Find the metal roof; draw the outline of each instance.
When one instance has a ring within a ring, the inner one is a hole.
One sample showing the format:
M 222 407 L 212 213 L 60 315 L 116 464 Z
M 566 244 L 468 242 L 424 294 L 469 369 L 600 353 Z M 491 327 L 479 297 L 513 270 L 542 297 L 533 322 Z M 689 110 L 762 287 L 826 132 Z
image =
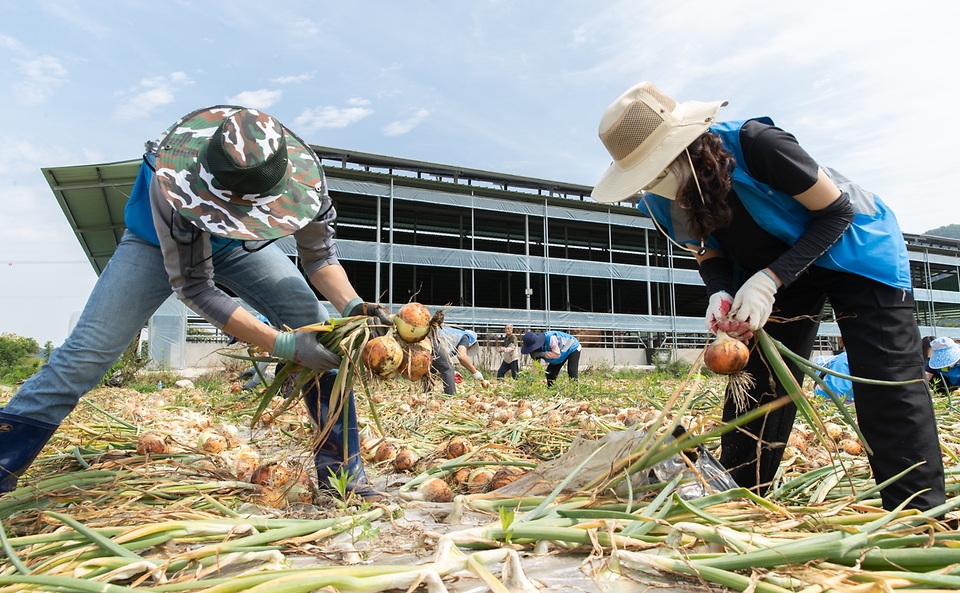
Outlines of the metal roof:
M 138 172 L 141 159 L 105 164 L 42 168 L 43 173 L 89 261 L 99 275 L 118 245 L 124 229 L 124 209 Z
M 111 163 L 41 168 L 43 173 L 90 263 L 99 275 L 118 245 L 124 230 L 124 208 L 131 192 L 142 160 L 138 159 Z M 533 190 L 540 195 L 583 199 L 588 196 L 592 187 L 467 168 L 320 146 L 310 146 L 322 161 L 326 161 L 324 168 L 329 177 L 338 177 L 349 173 L 368 174 L 374 169 L 383 169 L 382 173 L 374 171 L 373 175 L 406 173 L 416 175 L 416 180 L 410 178 L 408 183 L 437 183 L 470 186 L 475 182 L 490 185 L 501 191 Z M 422 179 L 421 175 L 427 175 L 437 180 Z M 596 205 L 591 202 L 584 202 L 584 207 Z M 400 175 L 397 179 L 400 183 L 404 176 Z

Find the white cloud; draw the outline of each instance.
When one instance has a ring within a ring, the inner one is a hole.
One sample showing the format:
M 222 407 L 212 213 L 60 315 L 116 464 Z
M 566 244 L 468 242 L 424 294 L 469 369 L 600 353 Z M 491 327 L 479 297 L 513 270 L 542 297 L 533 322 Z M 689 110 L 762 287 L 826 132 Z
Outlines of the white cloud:
M 98 21 L 96 17 L 90 16 L 91 10 L 85 3 L 80 4 L 54 0 L 38 3 L 44 12 L 61 19 L 72 28 L 82 30 L 92 35 L 101 37 L 109 33 L 110 29 Z
M 410 131 L 418 125 L 429 116 L 430 112 L 425 109 L 421 109 L 413 116 L 404 120 L 394 121 L 383 128 L 384 133 L 388 136 L 395 136 L 404 134 Z
M 255 109 L 267 109 L 279 101 L 282 95 L 282 90 L 276 90 L 260 89 L 255 91 L 243 91 L 235 96 L 230 98 L 226 99 L 227 103 L 239 105 Z
M 380 69 L 380 74 L 381 76 L 391 72 L 403 70 L 404 68 L 403 63 L 399 63 L 395 62 L 390 65 L 391 66 L 385 67 Z
M 18 40 L 12 37 L 4 35 L 0 35 L 0 47 L 8 49 L 22 56 L 28 56 L 29 53 Z
M 75 145 L 56 142 L 41 145 L 21 136 L 11 134 L 9 135 L 0 135 L 0 175 L 16 178 L 21 175 L 32 177 L 39 174 L 40 167 L 77 164 L 79 162 L 92 162 L 101 156 L 97 153 L 89 153 L 84 149 Z
M 322 128 L 343 128 L 357 122 L 375 112 L 370 106 L 370 102 L 364 99 L 354 98 L 347 101 L 352 107 L 341 108 L 330 106 L 318 107 L 314 109 L 306 109 L 295 120 L 296 125 L 305 129 L 314 130 Z
M 321 31 L 318 24 L 309 19 L 302 19 L 294 23 L 292 29 L 295 34 L 303 36 L 315 36 Z
M 588 41 L 587 32 L 587 27 L 584 25 L 582 25 L 573 30 L 573 43 L 578 44 L 584 43 Z
M 147 117 L 158 108 L 174 102 L 174 93 L 184 86 L 194 83 L 184 72 L 179 71 L 166 76 L 158 76 L 142 79 L 138 85 L 131 90 L 133 94 L 115 109 L 114 116 L 119 120 L 128 121 Z
M 22 103 L 30 105 L 44 103 L 67 78 L 67 71 L 56 58 L 48 56 L 43 56 L 32 60 L 14 60 L 20 65 L 20 69 L 26 78 L 13 84 L 12 89 Z
M 283 84 L 300 83 L 305 82 L 314 78 L 314 74 L 301 74 L 299 75 L 283 76 L 271 80 L 272 83 L 279 84 Z

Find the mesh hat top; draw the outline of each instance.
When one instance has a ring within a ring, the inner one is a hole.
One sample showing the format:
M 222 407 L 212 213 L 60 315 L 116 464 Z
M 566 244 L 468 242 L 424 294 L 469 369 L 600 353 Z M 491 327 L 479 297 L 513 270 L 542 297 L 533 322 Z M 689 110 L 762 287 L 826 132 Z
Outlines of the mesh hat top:
M 714 123 L 717 113 L 726 101 L 706 103 L 694 101 L 679 103 L 663 93 L 650 82 L 642 82 L 630 88 L 607 108 L 600 122 L 599 137 L 614 161 L 597 183 L 591 195 L 598 202 L 609 203 L 627 200 L 649 185 L 669 164 Z

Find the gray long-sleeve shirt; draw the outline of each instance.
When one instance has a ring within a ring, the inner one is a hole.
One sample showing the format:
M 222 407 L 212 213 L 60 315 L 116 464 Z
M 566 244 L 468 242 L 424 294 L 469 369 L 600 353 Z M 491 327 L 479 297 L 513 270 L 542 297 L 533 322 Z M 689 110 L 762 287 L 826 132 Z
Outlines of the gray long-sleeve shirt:
M 210 233 L 201 231 L 174 211 L 160 189 L 155 177 L 150 187 L 150 199 L 153 218 L 171 287 L 177 294 L 179 299 L 213 325 L 222 329 L 238 306 L 237 302 L 216 286 L 213 256 L 218 249 L 241 249 L 240 241 L 226 246 L 212 244 Z M 335 209 L 331 206 L 322 217 L 309 223 L 294 234 L 301 263 L 308 277 L 325 266 L 338 264 L 334 234 Z M 324 204 L 330 203 L 325 179 L 322 190 Z

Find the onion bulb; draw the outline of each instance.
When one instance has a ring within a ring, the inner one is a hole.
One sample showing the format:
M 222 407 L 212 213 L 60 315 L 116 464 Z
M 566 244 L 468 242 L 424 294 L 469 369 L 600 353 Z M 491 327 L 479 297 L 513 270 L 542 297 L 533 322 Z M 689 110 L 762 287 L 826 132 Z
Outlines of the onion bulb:
M 426 502 L 449 502 L 453 501 L 453 493 L 449 485 L 443 480 L 439 478 L 432 478 L 422 483 L 418 488 L 418 491 L 423 497 Z
M 384 462 L 394 458 L 396 455 L 396 447 L 389 442 L 383 441 L 377 448 L 374 457 L 374 462 L 379 463 Z
M 748 362 L 750 353 L 746 345 L 739 340 L 732 338 L 723 332 L 718 332 L 717 337 L 706 349 L 704 356 L 704 363 L 714 373 L 726 375 L 732 375 L 742 370 Z
M 217 454 L 222 452 L 227 449 L 227 440 L 219 433 L 207 430 L 202 432 L 201 433 L 198 438 L 198 448 L 205 453 Z
M 376 375 L 382 378 L 392 378 L 399 372 L 403 359 L 403 349 L 393 336 L 386 335 L 369 340 L 362 351 L 362 358 L 365 365 Z
M 526 470 L 517 467 L 509 466 L 502 466 L 495 472 L 490 481 L 489 486 L 489 490 L 496 490 L 513 482 L 526 475 Z
M 492 470 L 485 468 L 481 468 L 472 472 L 471 472 L 467 486 L 470 493 L 480 493 L 489 491 L 490 482 L 495 474 Z
M 290 471 L 281 463 L 271 462 L 257 467 L 253 472 L 250 478 L 250 482 L 258 485 L 278 487 L 287 483 L 291 477 Z
M 415 302 L 409 302 L 401 307 L 396 314 L 393 319 L 398 334 L 403 341 L 410 343 L 418 342 L 424 338 L 429 333 L 431 317 L 429 310 L 422 304 Z
M 423 378 L 430 370 L 432 359 L 432 355 L 429 349 L 422 346 L 424 341 L 418 344 L 412 344 L 403 350 L 403 360 L 400 369 L 400 375 L 409 380 L 413 381 L 417 381 Z
M 412 470 L 418 459 L 416 454 L 412 450 L 405 448 L 399 450 L 393 460 L 394 466 L 397 470 L 404 471 Z
M 853 456 L 859 456 L 862 452 L 862 448 L 860 444 L 854 440 L 850 439 L 841 439 L 838 444 L 840 449 L 846 453 Z
M 136 447 L 139 454 L 159 454 L 168 452 L 164 437 L 157 433 L 153 432 L 145 432 L 139 436 Z
M 454 459 L 462 456 L 471 451 L 472 447 L 470 441 L 463 437 L 457 436 L 450 440 L 445 449 L 446 457 L 449 459 Z

